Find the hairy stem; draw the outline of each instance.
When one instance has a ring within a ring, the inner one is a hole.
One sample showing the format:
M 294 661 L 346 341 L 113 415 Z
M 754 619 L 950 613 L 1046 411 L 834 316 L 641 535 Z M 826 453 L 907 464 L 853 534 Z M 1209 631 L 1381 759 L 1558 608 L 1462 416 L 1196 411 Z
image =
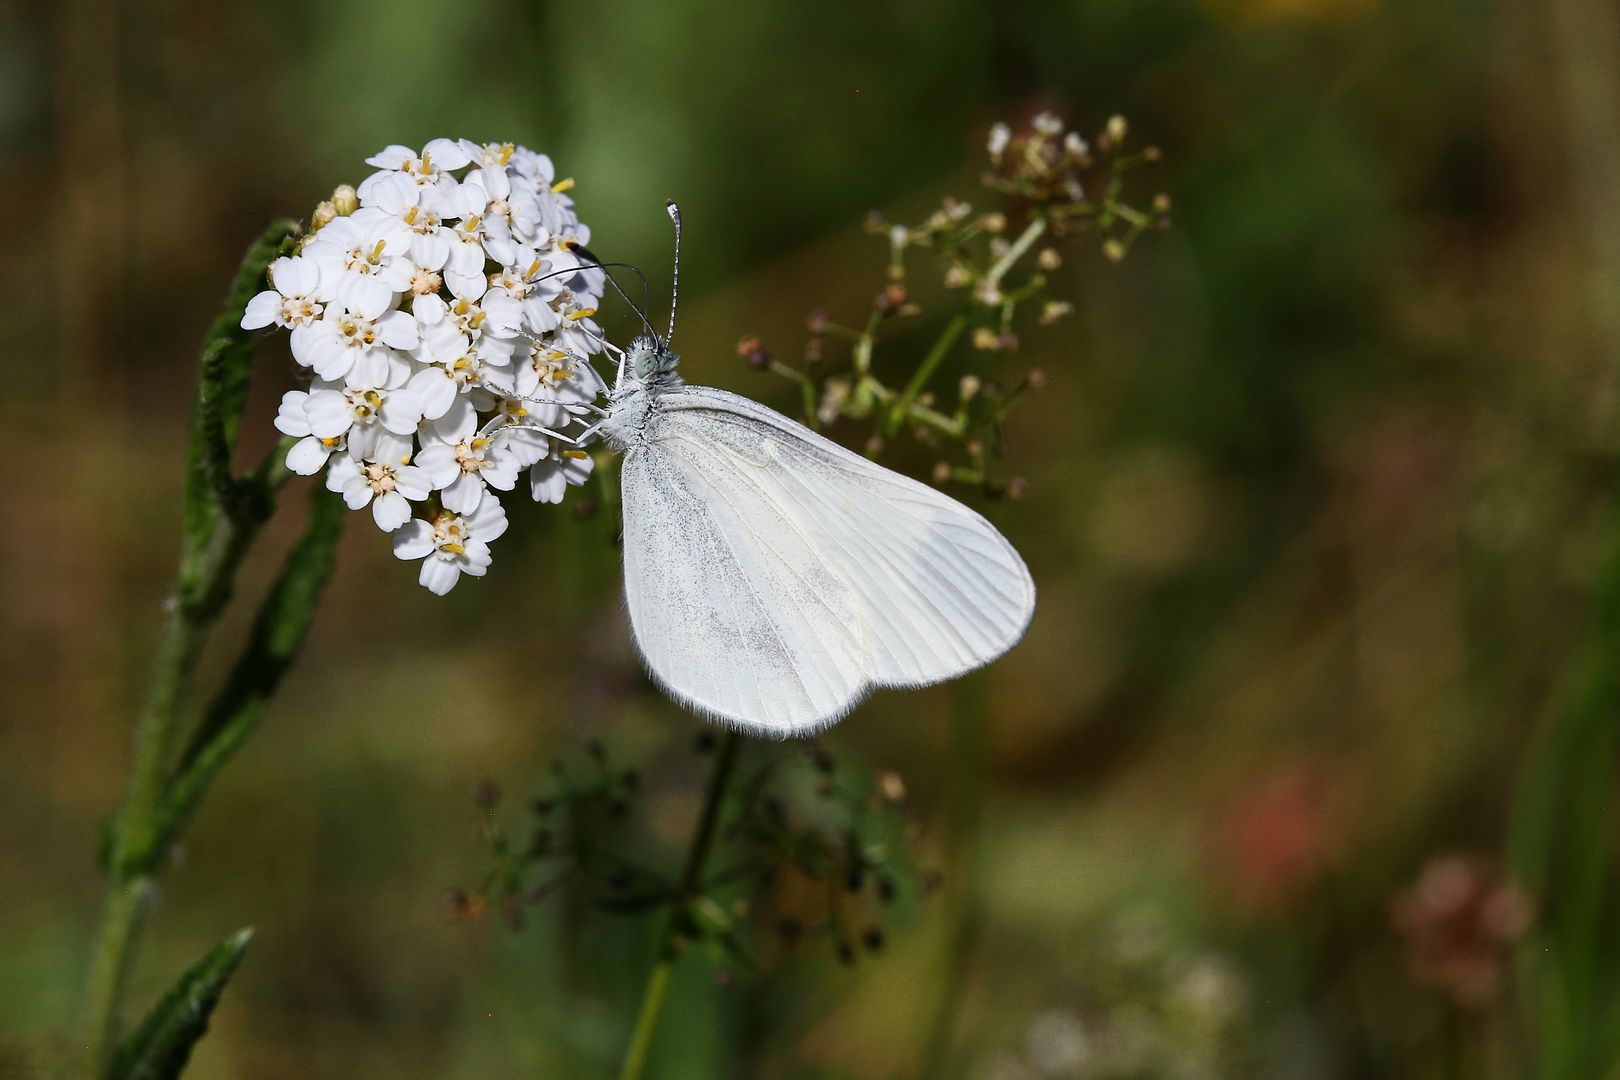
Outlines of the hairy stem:
M 711 777 L 704 804 L 687 856 L 680 883 L 677 905 L 670 913 L 659 941 L 654 965 L 649 974 L 636 1022 L 620 1073 L 620 1080 L 638 1080 L 642 1075 L 676 962 L 680 954 L 680 933 L 685 923 L 686 909 L 700 896 L 703 873 L 717 832 L 724 796 L 734 769 L 742 737 L 734 731 L 728 731 L 723 739 L 715 769 Z
M 172 764 L 176 732 L 207 635 L 227 603 L 238 567 L 274 507 L 276 494 L 287 475 L 277 457 L 238 483 L 228 474 L 253 353 L 253 336 L 238 326 L 246 300 L 263 286 L 268 265 L 288 246 L 298 227 L 280 220 L 269 227 L 245 257 L 224 308 L 205 338 L 193 405 L 180 556 L 175 586 L 168 600 L 146 695 L 135 722 L 135 745 L 127 790 L 105 833 L 100 860 L 110 883 L 94 945 L 84 1008 L 83 1076 L 95 1080 L 108 1075 L 118 1046 L 123 992 L 155 881 L 169 845 L 159 824 Z

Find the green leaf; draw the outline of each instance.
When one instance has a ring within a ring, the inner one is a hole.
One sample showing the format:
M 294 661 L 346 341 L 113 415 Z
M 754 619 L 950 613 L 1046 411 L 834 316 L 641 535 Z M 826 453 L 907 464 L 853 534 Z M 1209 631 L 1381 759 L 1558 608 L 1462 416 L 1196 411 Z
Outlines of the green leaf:
M 198 1040 L 204 1035 L 211 1015 L 227 983 L 235 971 L 252 936 L 252 929 L 243 929 L 217 945 L 185 973 L 119 1048 L 110 1075 L 115 1080 L 173 1080 L 181 1075 Z
M 1620 945 L 1611 917 L 1620 899 L 1615 890 L 1611 864 L 1613 772 L 1620 735 L 1620 518 L 1606 523 L 1607 554 L 1587 617 L 1584 641 L 1568 662 L 1528 755 L 1515 795 L 1507 849 L 1515 878 L 1537 899 L 1538 923 L 1520 946 L 1520 965 L 1539 1075 L 1557 1079 L 1604 1075 L 1620 1051 L 1620 984 L 1613 975 Z
M 200 801 L 212 779 L 257 726 L 264 706 L 298 655 L 313 618 L 316 603 L 334 566 L 336 549 L 347 512 L 340 496 L 321 487 L 312 492 L 309 519 L 256 617 L 251 637 L 221 690 L 211 702 L 165 790 L 155 831 L 159 851 L 174 837 Z

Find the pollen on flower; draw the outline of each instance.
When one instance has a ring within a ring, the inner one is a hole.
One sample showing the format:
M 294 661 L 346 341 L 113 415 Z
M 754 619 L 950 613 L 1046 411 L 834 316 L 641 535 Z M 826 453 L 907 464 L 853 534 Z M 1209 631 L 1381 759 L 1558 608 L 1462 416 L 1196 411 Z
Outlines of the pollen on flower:
M 554 271 L 553 253 L 568 252 L 589 235 L 568 195 L 574 180 L 556 181 L 551 160 L 515 143 L 436 139 L 422 147 L 388 146 L 366 160 L 374 171 L 353 186 L 339 185 L 316 209 L 295 256 L 275 260 L 264 291 L 250 300 L 241 320 L 247 330 L 273 326 L 290 331 L 293 359 L 309 374 L 309 385 L 284 395 L 275 426 L 293 441 L 287 466 L 302 475 L 321 473 L 352 509 L 368 508 L 401 559 L 421 559 L 420 584 L 441 596 L 463 575 L 483 576 L 490 562 L 489 544 L 506 530 L 504 500 L 527 470 L 533 499 L 553 503 L 589 476 L 589 455 L 575 447 L 587 433 L 591 404 L 606 388 L 588 361 L 604 347 L 593 317 L 604 285 L 600 274 Z M 546 402 L 528 402 L 544 381 Z

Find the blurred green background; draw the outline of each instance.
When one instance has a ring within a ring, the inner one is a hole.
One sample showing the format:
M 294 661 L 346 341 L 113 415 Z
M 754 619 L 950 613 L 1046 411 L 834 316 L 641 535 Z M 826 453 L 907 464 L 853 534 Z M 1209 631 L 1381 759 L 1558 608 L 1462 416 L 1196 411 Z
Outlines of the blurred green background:
M 811 308 L 861 311 L 882 283 L 883 245 L 859 229 L 869 207 L 916 218 L 949 192 L 974 199 L 986 128 L 1049 107 L 1088 131 L 1119 111 L 1166 156 L 1149 181 L 1173 194 L 1177 224 L 1114 267 L 1082 247 L 1061 271 L 1077 317 L 1027 334 L 1010 370 L 1040 365 L 1051 383 L 1015 417 L 1006 469 L 1029 479 L 1026 498 L 985 509 L 1027 556 L 1042 598 L 1026 642 L 985 673 L 956 686 L 880 695 L 831 732 L 830 749 L 905 776 L 943 889 L 895 917 L 887 950 L 848 969 L 814 951 L 785 973 L 720 988 L 703 958 L 683 965 L 654 1053 L 654 1077 L 915 1077 L 942 1053 L 941 1076 L 1615 1076 L 1612 802 L 1620 636 L 1620 522 L 1613 497 L 1620 306 L 1620 16 L 1608 0 L 1168 0 L 785 4 L 253 3 L 66 1 L 0 10 L 0 179 L 21 226 L 0 272 L 9 381 L 1 402 L 10 499 L 0 731 L 0 1075 L 47 1075 L 67 1054 L 99 896 L 96 831 L 122 790 L 131 719 L 174 563 L 186 409 L 196 346 L 243 249 L 272 216 L 302 216 L 381 145 L 445 135 L 517 140 L 554 156 L 603 255 L 641 264 L 662 292 L 670 254 L 662 198 L 679 197 L 687 223 L 680 347 L 688 377 L 793 408 L 793 390 L 735 359 L 744 333 L 791 359 Z M 648 928 L 543 906 L 523 932 L 450 918 L 440 895 L 487 869 L 469 793 L 485 778 L 520 798 L 543 783 L 548 760 L 593 736 L 649 772 L 646 812 L 675 862 L 706 766 L 689 748 L 698 725 L 647 689 L 628 648 L 603 521 L 533 506 L 497 548 L 492 578 L 431 597 L 363 521 L 352 525 L 305 658 L 203 810 L 162 892 L 131 991 L 142 1008 L 207 946 L 246 923 L 259 933 L 187 1075 L 208 1078 L 608 1076 L 625 1039 L 652 940 Z M 264 347 L 245 442 L 256 457 L 293 369 L 279 340 Z M 298 483 L 241 584 L 256 599 L 304 511 Z M 1492 904 L 1519 889 L 1534 912 L 1528 932 L 1492 927 Z M 217 677 L 246 624 L 237 611 L 203 677 Z M 894 462 L 926 476 L 930 458 L 903 450 Z

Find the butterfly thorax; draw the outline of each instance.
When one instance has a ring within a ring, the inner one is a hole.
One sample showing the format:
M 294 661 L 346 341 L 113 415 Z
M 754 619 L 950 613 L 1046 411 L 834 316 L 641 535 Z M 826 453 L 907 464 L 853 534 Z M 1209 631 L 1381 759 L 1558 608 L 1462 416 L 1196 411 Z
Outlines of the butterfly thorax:
M 645 440 L 648 426 L 657 410 L 657 400 L 664 392 L 683 386 L 683 381 L 677 371 L 679 358 L 662 338 L 644 335 L 635 339 L 625 355 L 621 375 L 609 396 L 608 416 L 601 422 L 600 431 L 605 441 L 614 449 L 623 452 Z

